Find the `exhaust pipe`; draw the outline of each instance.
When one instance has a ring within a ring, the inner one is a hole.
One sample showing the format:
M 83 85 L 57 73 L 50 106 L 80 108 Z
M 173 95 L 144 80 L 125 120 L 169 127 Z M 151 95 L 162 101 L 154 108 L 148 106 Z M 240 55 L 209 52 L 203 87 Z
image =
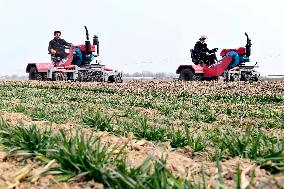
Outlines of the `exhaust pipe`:
M 251 46 L 252 44 L 250 39 L 249 38 L 247 33 L 245 33 L 245 34 L 247 38 L 247 42 L 245 48 L 246 46 L 246 55 L 248 58 L 251 54 Z
M 99 56 L 99 43 L 98 36 L 96 35 L 94 35 L 93 40 L 93 45 L 95 45 L 96 46 L 97 56 Z
M 89 35 L 88 30 L 86 26 L 84 26 L 86 31 L 86 42 L 85 40 L 86 54 L 88 55 L 92 53 L 91 50 L 91 44 L 89 40 Z

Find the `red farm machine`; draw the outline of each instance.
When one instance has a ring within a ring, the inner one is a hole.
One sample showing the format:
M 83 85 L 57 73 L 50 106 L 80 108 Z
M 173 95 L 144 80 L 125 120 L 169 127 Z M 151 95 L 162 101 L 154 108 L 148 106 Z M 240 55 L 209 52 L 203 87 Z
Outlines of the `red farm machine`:
M 94 34 L 93 41 L 92 45 L 90 41 L 87 27 L 85 25 L 86 35 L 86 39 L 85 44 L 81 45 L 65 47 L 66 54 L 66 58 L 62 58 L 51 56 L 51 63 L 27 63 L 26 71 L 29 75 L 29 80 L 40 80 L 61 81 L 65 81 L 69 80 L 73 81 L 90 82 L 95 82 L 93 81 L 102 82 L 115 82 L 119 83 L 122 82 L 122 72 L 115 70 L 110 69 L 105 67 L 106 66 L 99 63 L 101 62 L 95 58 L 99 56 L 99 44 L 98 37 Z
M 251 54 L 251 41 L 246 33 L 245 33 L 247 40 L 246 47 L 241 47 L 234 49 L 223 49 L 220 54 L 222 59 L 213 63 L 215 64 L 207 65 L 203 64 L 198 55 L 192 48 L 191 51 L 191 58 L 194 65 L 180 65 L 176 71 L 177 74 L 179 74 L 179 80 L 187 81 L 191 81 L 196 80 L 194 81 L 209 80 L 215 80 L 219 78 L 219 76 L 223 76 L 226 81 L 257 81 L 259 77 L 259 73 L 254 69 L 257 64 L 250 66 L 245 63 L 250 62 L 249 58 Z M 210 52 L 215 55 L 216 49 Z

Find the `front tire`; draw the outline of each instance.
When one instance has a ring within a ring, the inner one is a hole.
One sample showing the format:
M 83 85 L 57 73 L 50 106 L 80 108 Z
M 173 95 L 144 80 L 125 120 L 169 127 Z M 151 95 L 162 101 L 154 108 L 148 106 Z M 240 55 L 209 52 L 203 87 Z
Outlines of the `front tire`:
M 237 74 L 234 74 L 230 75 L 230 81 L 234 82 L 239 81 L 240 81 L 239 75 Z
M 193 81 L 195 77 L 195 75 L 191 69 L 189 68 L 185 69 L 183 69 L 180 74 L 179 79 L 179 80 L 184 81 Z
M 120 74 L 115 77 L 115 82 L 118 83 L 122 83 L 123 82 L 122 75 Z

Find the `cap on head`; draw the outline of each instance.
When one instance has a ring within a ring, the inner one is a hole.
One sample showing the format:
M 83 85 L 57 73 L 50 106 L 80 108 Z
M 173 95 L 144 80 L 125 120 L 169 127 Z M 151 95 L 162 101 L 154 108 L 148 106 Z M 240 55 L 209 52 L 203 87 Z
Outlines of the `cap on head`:
M 61 36 L 61 32 L 59 31 L 54 31 L 54 35 L 55 37 L 56 33 L 60 33 Z
M 201 35 L 199 39 L 199 40 L 203 40 L 208 39 L 208 37 L 204 35 Z

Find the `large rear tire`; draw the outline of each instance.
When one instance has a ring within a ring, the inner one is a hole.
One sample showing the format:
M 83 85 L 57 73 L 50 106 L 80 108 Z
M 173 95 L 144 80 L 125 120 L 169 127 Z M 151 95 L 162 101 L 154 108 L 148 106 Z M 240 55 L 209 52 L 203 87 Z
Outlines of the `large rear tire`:
M 189 68 L 185 69 L 184 68 L 181 72 L 179 76 L 179 80 L 184 81 L 191 81 L 195 80 L 195 75 L 193 71 Z
M 31 67 L 29 73 L 29 80 L 37 80 L 38 76 L 38 71 L 36 67 Z

